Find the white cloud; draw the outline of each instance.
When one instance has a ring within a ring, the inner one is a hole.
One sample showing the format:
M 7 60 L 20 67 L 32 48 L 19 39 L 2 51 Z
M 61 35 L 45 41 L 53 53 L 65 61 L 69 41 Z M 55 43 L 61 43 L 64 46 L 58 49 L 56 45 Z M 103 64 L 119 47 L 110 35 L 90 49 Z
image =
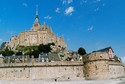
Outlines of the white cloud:
M 72 15 L 73 10 L 74 12 L 74 7 L 70 6 L 72 7 L 67 7 L 69 8 L 65 9 L 65 13 L 63 14 L 68 15 Z
M 12 35 L 16 33 L 16 31 L 7 31 L 8 34 Z
M 87 2 L 87 0 L 83 0 L 79 3 L 82 5 L 82 4 L 86 4 Z
M 28 4 L 26 3 L 21 4 L 25 7 L 28 7 Z
M 67 41 L 68 42 L 71 40 L 68 38 Z
M 68 4 L 72 3 L 74 1 L 72 0 L 68 0 Z
M 96 11 L 94 12 L 99 11 L 99 7 L 97 7 L 97 8 L 93 10 Z
M 62 0 L 62 4 L 69 4 L 73 2 L 73 0 Z
M 93 26 L 92 26 L 88 28 L 88 31 L 92 31 L 93 30 Z
M 121 57 L 122 62 L 125 64 L 125 56 L 123 57 Z
M 103 6 L 105 6 L 104 2 L 102 5 Z
M 56 11 L 58 13 L 60 13 L 60 8 L 56 8 L 55 12 Z
M 48 15 L 49 16 L 44 17 L 44 19 L 52 19 L 52 17 Z
M 3 42 L 3 39 L 0 38 L 0 42 Z

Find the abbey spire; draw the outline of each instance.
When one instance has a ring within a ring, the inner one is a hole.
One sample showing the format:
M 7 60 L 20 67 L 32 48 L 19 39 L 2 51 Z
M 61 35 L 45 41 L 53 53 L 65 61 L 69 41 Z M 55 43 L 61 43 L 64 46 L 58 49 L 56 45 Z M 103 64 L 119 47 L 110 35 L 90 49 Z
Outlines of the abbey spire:
M 39 20 L 38 13 L 38 5 L 36 5 L 36 15 L 34 23 L 39 23 L 39 21 L 38 18 Z

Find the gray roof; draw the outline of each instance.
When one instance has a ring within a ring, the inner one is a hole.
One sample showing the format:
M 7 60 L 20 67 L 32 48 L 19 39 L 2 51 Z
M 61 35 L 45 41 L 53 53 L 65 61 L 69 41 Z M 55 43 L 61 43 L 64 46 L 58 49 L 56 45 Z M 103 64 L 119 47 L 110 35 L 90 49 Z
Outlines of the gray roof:
M 112 48 L 113 47 L 108 47 L 106 48 L 95 51 L 98 52 L 109 52 L 109 49 L 112 49 L 113 53 L 114 52 Z

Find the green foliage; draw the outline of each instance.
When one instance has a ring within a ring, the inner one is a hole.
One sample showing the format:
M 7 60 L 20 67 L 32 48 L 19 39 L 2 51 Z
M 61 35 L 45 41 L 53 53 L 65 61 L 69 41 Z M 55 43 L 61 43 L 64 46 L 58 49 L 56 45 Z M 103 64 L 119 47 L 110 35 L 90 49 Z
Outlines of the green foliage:
M 57 53 L 56 51 L 54 51 L 50 53 L 54 54 L 58 54 Z
M 40 53 L 40 51 L 38 50 L 31 50 L 29 49 L 25 51 L 25 55 L 29 55 L 31 57 L 33 54 L 34 58 L 38 58 Z
M 22 52 L 16 52 L 16 55 L 22 55 Z
M 32 50 L 38 50 L 38 46 L 28 46 L 24 48 L 26 49 L 25 50 L 29 49 Z
M 52 51 L 50 50 L 52 50 L 50 46 L 53 45 L 54 46 L 56 44 L 52 43 L 49 43 L 45 45 L 43 44 L 38 45 L 40 46 L 25 46 L 27 47 L 23 46 L 18 46 L 16 49 L 16 50 L 21 51 L 25 51 L 24 55 L 25 54 L 26 55 L 30 55 L 31 58 L 31 55 L 34 55 L 35 58 L 38 58 L 39 54 L 42 53 L 48 53 Z M 20 54 L 22 53 L 18 53 L 16 54 Z
M 19 46 L 15 49 L 21 51 L 25 51 L 29 49 L 30 50 L 37 50 L 38 48 L 38 46 L 25 46 L 27 47 L 23 46 Z
M 2 55 L 5 56 L 11 56 L 15 53 L 11 50 L 11 48 L 6 47 L 4 51 L 2 51 Z
M 66 55 L 64 53 L 60 53 L 60 57 L 64 57 Z
M 6 42 L 3 42 L 0 47 L 0 50 L 4 49 L 5 47 Z
M 4 53 L 2 52 L 4 51 L 0 50 L 0 54 Z
M 29 49 L 27 50 L 26 50 L 24 54 L 26 55 L 30 55 L 31 56 L 32 55 L 32 51 Z
M 68 57 L 67 56 L 66 61 L 71 61 L 72 58 L 73 60 L 73 57 Z
M 78 54 L 82 55 L 86 54 L 86 50 L 84 48 L 80 47 L 78 50 Z
M 120 62 L 117 56 L 115 54 L 114 59 L 115 62 Z
M 52 50 L 50 46 L 52 45 L 56 45 L 54 43 L 50 43 L 45 45 L 44 44 L 40 44 L 38 47 L 38 50 L 43 53 L 48 53 L 52 51 L 50 50 Z
M 55 46 L 55 43 L 48 43 L 48 45 L 50 45 L 51 47 L 51 45 Z
M 25 50 L 25 46 L 18 46 L 17 45 L 16 50 L 23 51 Z
M 40 51 L 38 50 L 34 50 L 33 52 L 32 50 L 32 55 L 34 55 L 34 58 L 38 58 L 40 53 Z

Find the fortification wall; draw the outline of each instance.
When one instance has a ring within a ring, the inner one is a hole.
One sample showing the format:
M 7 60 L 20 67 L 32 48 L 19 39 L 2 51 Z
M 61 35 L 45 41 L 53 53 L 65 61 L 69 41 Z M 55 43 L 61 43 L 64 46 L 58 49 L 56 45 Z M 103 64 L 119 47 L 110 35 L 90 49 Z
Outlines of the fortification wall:
M 108 61 L 90 61 L 92 62 L 88 62 L 84 64 L 84 71 L 85 79 L 89 80 L 93 79 L 91 80 L 102 79 L 107 79 L 109 75 L 107 74 L 109 73 L 108 70 Z
M 109 61 L 109 58 L 108 53 L 100 52 L 94 52 L 90 54 L 87 54 L 87 55 L 83 57 L 84 67 L 84 71 L 85 79 L 108 79 L 113 78 L 124 77 L 125 75 L 124 65 L 122 63 L 118 62 Z
M 0 79 L 11 80 L 56 80 L 54 81 L 59 80 L 73 80 L 84 79 L 83 68 L 83 63 L 81 62 L 47 62 L 43 63 L 35 63 L 31 64 L 31 63 L 10 64 L 6 64 L 0 65 Z
M 108 62 L 109 66 L 109 72 L 110 78 L 124 77 L 125 75 L 125 68 L 123 64 L 118 62 Z

